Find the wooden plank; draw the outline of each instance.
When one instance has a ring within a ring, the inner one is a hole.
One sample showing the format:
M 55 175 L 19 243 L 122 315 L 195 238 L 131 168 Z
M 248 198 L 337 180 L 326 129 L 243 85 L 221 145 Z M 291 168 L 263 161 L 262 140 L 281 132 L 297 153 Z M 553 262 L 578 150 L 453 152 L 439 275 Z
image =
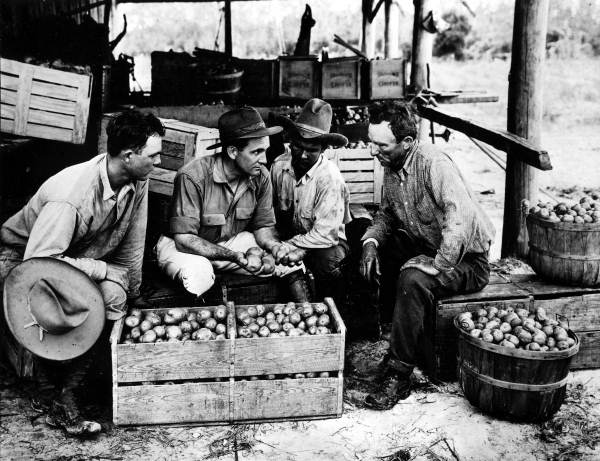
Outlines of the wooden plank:
M 175 343 L 123 344 L 118 345 L 118 359 L 117 370 L 119 383 L 129 382 L 158 381 L 222 377 L 229 377 L 230 355 L 230 347 L 229 340 L 212 340 L 210 341 L 188 341 Z
M 118 410 L 116 421 L 118 425 L 141 424 L 189 423 L 198 422 L 227 421 L 229 417 L 229 406 L 228 402 L 229 382 L 212 382 L 154 385 L 126 386 L 119 386 L 117 406 Z
M 161 168 L 172 171 L 178 171 L 184 164 L 183 158 L 178 157 L 174 157 L 169 155 L 165 155 L 164 152 L 160 156 L 160 164 Z
M 352 182 L 362 182 L 369 181 L 373 182 L 374 178 L 373 172 L 369 171 L 362 171 L 358 172 L 342 172 L 342 175 L 346 183 L 348 184 Z
M 235 342 L 235 376 L 265 375 L 270 374 L 314 372 L 337 370 L 340 352 L 340 333 L 335 334 L 291 337 L 237 338 Z
M 2 58 L 0 61 L 0 67 L 3 73 L 6 72 L 15 75 L 20 75 L 23 70 L 28 68 L 31 69 L 33 78 L 46 81 L 74 87 L 78 87 L 83 78 L 84 79 L 89 76 L 40 66 L 20 62 Z
M 570 329 L 577 331 L 600 330 L 600 293 L 597 294 L 589 294 L 585 295 L 560 297 L 552 299 L 535 299 L 534 303 L 534 307 L 541 307 L 545 309 L 547 313 L 553 317 L 556 314 L 567 317 Z
M 355 194 L 350 194 L 350 203 L 361 204 L 372 204 L 374 195 L 371 193 L 357 193 Z
M 117 345 L 121 336 L 124 322 L 124 318 L 122 318 L 114 322 L 110 337 L 111 359 L 111 368 L 112 384 L 111 388 L 112 398 L 112 420 L 114 424 L 117 424 L 118 408 L 118 388 L 117 365 L 118 362 Z
M 91 75 L 87 81 L 83 80 L 80 83 L 77 89 L 76 99 L 78 102 L 74 116 L 73 133 L 73 137 L 72 142 L 78 144 L 82 144 L 85 142 L 88 120 L 89 108 L 91 96 L 92 80 Z
M 381 204 L 383 195 L 383 187 L 384 169 L 378 160 L 374 160 L 374 173 L 373 171 L 374 179 L 373 177 L 374 185 L 374 195 L 373 202 L 377 205 Z
M 7 119 L 13 121 L 13 125 L 14 127 L 15 109 L 15 105 L 1 104 L 0 107 L 0 117 L 4 119 Z
M 27 126 L 27 136 L 47 139 L 51 139 L 59 141 L 67 142 L 71 142 L 72 136 L 72 130 L 62 128 L 40 125 L 29 123 Z M 11 122 L 5 123 L 5 119 L 2 119 L 1 122 L 3 132 L 5 126 L 9 126 Z
M 504 130 L 490 128 L 481 124 L 457 115 L 454 115 L 443 110 L 438 107 L 426 106 L 419 106 L 419 114 L 423 117 L 434 122 L 463 133 L 473 138 L 477 139 L 505 152 L 510 156 L 514 156 L 519 160 L 539 169 L 544 170 L 552 170 L 549 154 L 545 151 L 540 149 L 534 144 L 521 137 Z
M 155 168 L 150 175 L 150 178 L 153 179 L 164 182 L 169 182 L 172 184 L 176 175 L 176 171 L 173 171 L 161 168 Z
M 15 92 L 18 90 L 19 80 L 18 76 L 8 75 L 3 72 L 0 75 L 0 88 Z
M 73 87 L 58 85 L 53 84 L 34 80 L 32 84 L 31 90 L 31 94 L 34 95 L 44 96 L 59 99 L 73 101 L 77 101 L 78 89 Z
M 372 193 L 374 188 L 374 186 L 373 182 L 353 182 L 347 184 L 349 191 L 351 194 L 358 193 L 365 193 L 367 192 Z
M 340 161 L 353 160 L 367 160 L 376 161 L 374 157 L 371 154 L 371 150 L 367 148 L 358 148 L 354 149 L 336 149 L 335 151 L 337 154 Z
M 558 285 L 551 282 L 545 281 L 539 279 L 521 280 L 515 278 L 511 276 L 515 281 L 519 287 L 528 291 L 536 298 L 553 297 L 559 296 L 578 295 L 600 293 L 600 287 L 581 287 L 565 285 Z
M 151 180 L 149 186 L 149 191 L 154 193 L 163 195 L 168 196 L 172 196 L 173 192 L 173 183 L 164 182 L 155 180 Z
M 489 284 L 482 290 L 478 292 L 465 294 L 460 294 L 440 299 L 445 304 L 450 303 L 478 301 L 510 299 L 527 297 L 529 292 L 512 283 L 507 283 L 505 284 Z
M 261 380 L 253 381 L 236 381 L 234 389 L 234 419 L 238 421 L 271 418 L 290 418 L 323 415 L 337 415 L 338 384 L 339 378 L 313 378 L 311 379 Z
M 26 66 L 21 72 L 19 76 L 19 85 L 17 91 L 17 99 L 14 112 L 14 134 L 21 135 L 25 135 L 27 131 L 27 123 L 29 115 L 29 103 L 31 95 L 32 83 L 32 77 L 34 69 L 30 66 Z
M 580 340 L 580 348 L 578 353 L 574 357 L 570 367 L 572 369 L 581 369 L 600 368 L 600 330 L 593 331 L 575 331 Z
M 357 160 L 353 161 L 344 161 L 339 163 L 338 166 L 341 172 L 350 171 L 373 171 L 374 169 L 373 164 L 373 160 Z
M 69 115 L 49 112 L 45 111 L 41 111 L 36 109 L 30 108 L 28 122 L 33 123 L 67 129 L 72 129 L 74 125 L 75 120 L 73 116 Z

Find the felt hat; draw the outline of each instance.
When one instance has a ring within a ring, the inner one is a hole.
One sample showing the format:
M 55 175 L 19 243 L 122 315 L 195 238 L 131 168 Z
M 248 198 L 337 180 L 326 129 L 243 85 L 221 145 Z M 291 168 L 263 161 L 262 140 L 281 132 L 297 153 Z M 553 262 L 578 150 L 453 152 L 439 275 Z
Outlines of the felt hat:
M 343 147 L 348 143 L 348 139 L 343 135 L 336 133 L 329 133 L 331 126 L 333 112 L 330 104 L 318 98 L 312 98 L 305 104 L 295 122 L 288 118 L 283 116 L 276 117 L 276 122 L 284 127 L 293 136 L 297 136 L 303 139 L 313 141 L 318 141 L 324 144 L 331 145 L 335 147 Z
M 281 132 L 283 128 L 279 126 L 275 126 L 267 128 L 265 123 L 259 113 L 255 108 L 247 106 L 229 111 L 221 115 L 218 121 L 218 125 L 220 142 L 207 147 L 207 149 L 214 149 L 228 143 L 241 139 L 246 139 L 270 136 Z
M 90 349 L 100 336 L 105 323 L 105 312 L 103 298 L 98 286 L 82 271 L 67 263 L 54 258 L 33 258 L 25 261 L 11 271 L 4 282 L 4 314 L 9 328 L 16 340 L 33 354 L 46 359 L 62 361 L 78 357 Z

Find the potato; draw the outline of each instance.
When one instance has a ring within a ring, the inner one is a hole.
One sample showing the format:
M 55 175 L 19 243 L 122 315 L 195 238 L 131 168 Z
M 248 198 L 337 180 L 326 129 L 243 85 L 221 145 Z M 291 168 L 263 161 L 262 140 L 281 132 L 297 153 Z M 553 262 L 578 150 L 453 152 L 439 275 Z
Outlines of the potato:
M 575 345 L 575 340 L 573 338 L 569 337 L 566 340 L 567 343 L 570 348 L 571 346 Z
M 529 312 L 528 310 L 521 308 L 519 308 L 515 310 L 516 314 L 520 317 L 524 317 L 527 318 L 529 314 Z
M 296 325 L 302 320 L 300 314 L 296 312 L 294 312 L 289 316 L 290 318 L 290 322 L 295 325 Z
M 259 328 L 258 335 L 261 337 L 266 337 L 270 336 L 271 332 L 271 330 L 266 326 L 262 326 Z
M 320 372 L 319 375 L 320 378 L 328 378 L 330 376 L 329 373 L 330 372 Z
M 246 251 L 246 255 L 247 257 L 252 255 L 253 256 L 262 257 L 264 253 L 263 249 L 262 249 L 259 247 L 251 247 Z
M 323 314 L 318 318 L 317 323 L 317 325 L 326 327 L 329 326 L 330 322 L 330 320 L 329 315 L 325 314 Z
M 125 318 L 125 323 L 129 328 L 133 328 L 138 326 L 140 323 L 140 317 L 138 316 L 133 316 L 131 315 Z
M 316 335 L 317 333 L 317 326 L 315 325 L 308 327 L 307 332 L 308 334 L 312 335 Z
M 498 318 L 503 319 L 508 313 L 509 312 L 505 309 L 499 309 L 496 315 Z
M 505 339 L 498 344 L 501 346 L 511 348 L 516 348 L 515 344 Z
M 164 325 L 158 325 L 153 328 L 153 330 L 158 338 L 162 338 L 165 337 L 166 333 L 166 329 Z
M 548 336 L 550 336 L 554 334 L 553 327 L 550 325 L 545 325 L 540 329 Z
M 317 329 L 317 335 L 325 335 L 331 333 L 330 329 L 325 326 L 318 326 Z
M 282 313 L 276 315 L 275 321 L 281 324 L 284 323 L 284 319 L 287 317 Z
M 484 325 L 488 323 L 490 320 L 485 316 L 479 316 L 477 319 L 477 323 L 480 323 Z
M 500 331 L 501 331 L 506 334 L 507 333 L 509 333 L 512 329 L 509 323 L 505 322 L 503 322 L 499 327 Z
M 541 347 L 537 342 L 532 342 L 528 344 L 527 345 L 525 348 L 526 350 L 535 351 L 540 351 Z
M 486 329 L 492 330 L 496 329 L 500 326 L 500 322 L 496 320 L 490 320 L 490 321 L 486 323 L 485 328 Z
M 226 320 L 227 316 L 227 309 L 224 305 L 220 305 L 215 308 L 214 314 L 214 318 L 218 321 L 220 322 Z
M 506 334 L 504 339 L 512 343 L 515 347 L 519 346 L 520 341 L 519 341 L 518 337 L 512 334 Z
M 282 326 L 282 330 L 287 333 L 290 330 L 294 328 L 294 325 L 288 322 L 289 323 L 284 323 Z
M 178 323 L 178 321 L 171 315 L 167 313 L 166 313 L 163 320 L 165 324 L 169 325 L 173 325 Z
M 569 345 L 567 341 L 566 340 L 562 340 L 557 342 L 556 347 L 560 350 L 564 350 L 569 348 Z
M 553 333 L 554 337 L 557 342 L 566 341 L 568 337 L 568 335 L 565 329 L 559 326 L 556 326 Z M 556 346 L 560 348 L 558 345 Z
M 252 332 L 246 327 L 245 326 L 241 326 L 239 327 L 238 328 L 238 337 L 243 338 L 249 338 L 252 336 Z
M 307 378 L 305 377 L 307 376 L 303 373 L 296 373 L 295 375 L 294 373 L 294 378 L 297 379 Z
M 490 333 L 492 332 L 482 332 L 481 337 L 482 340 L 486 342 L 492 343 L 494 340 L 493 335 Z
M 493 329 L 492 331 L 492 335 L 494 342 L 498 343 L 504 340 L 504 334 L 501 330 L 497 329 Z
M 152 329 L 153 327 L 152 323 L 150 321 L 146 320 L 145 320 L 140 323 L 139 327 L 142 333 L 144 333 Z
M 488 312 L 487 311 L 486 309 L 482 308 L 480 308 L 477 312 L 477 317 L 487 317 Z
M 312 306 L 310 304 L 306 303 L 302 308 L 300 313 L 302 318 L 305 319 L 313 315 L 314 314 L 314 310 Z
M 218 323 L 216 319 L 212 318 L 208 318 L 204 323 L 204 327 L 207 328 L 212 331 L 213 330 L 216 328 L 217 324 Z
M 533 334 L 532 339 L 532 341 L 540 345 L 545 345 L 547 340 L 547 336 L 546 335 L 543 331 L 539 330 L 538 330 Z
M 470 336 L 474 337 L 475 338 L 479 338 L 481 335 L 481 330 L 479 329 L 473 329 L 469 331 Z
M 205 328 L 202 328 L 194 332 L 195 338 L 195 340 L 203 341 L 207 341 L 213 339 L 213 334 L 209 329 Z
M 496 316 L 498 312 L 499 311 L 497 307 L 493 306 L 491 306 L 487 308 L 487 317 L 490 318 L 496 317 Z
M 322 303 L 316 303 L 314 306 L 315 313 L 319 315 L 324 314 L 328 312 L 328 307 L 326 304 Z
M 275 268 L 275 259 L 270 255 L 266 255 L 262 257 L 262 272 L 265 274 L 270 274 L 274 272 Z
M 247 312 L 250 317 L 254 318 L 258 317 L 258 311 L 256 307 L 254 306 L 250 306 L 247 308 Z
M 152 312 L 146 313 L 145 320 L 147 320 L 151 323 L 153 327 L 158 325 L 162 325 L 163 321 L 160 315 L 156 313 Z
M 552 337 L 548 336 L 546 342 L 546 347 L 547 345 L 550 349 L 551 348 L 556 346 L 556 340 Z
M 265 314 L 266 310 L 265 306 L 261 304 L 258 304 L 255 306 L 257 310 L 257 314 L 258 316 L 262 316 Z
M 531 333 L 525 330 L 522 330 L 517 336 L 519 340 L 522 344 L 527 344 L 531 343 L 533 338 Z
M 185 319 L 186 318 L 188 313 L 186 308 L 172 308 L 167 311 L 167 314 L 173 317 L 176 321 L 178 323 Z
M 275 320 L 276 314 L 273 312 L 267 312 L 265 315 L 265 319 L 268 321 L 266 322 Z
M 142 336 L 141 335 L 140 342 L 145 343 L 153 343 L 157 338 L 156 333 L 152 330 L 148 330 Z
M 185 320 L 180 323 L 179 326 L 183 334 L 190 333 L 194 330 L 193 329 L 191 324 L 189 321 Z
M 190 322 L 193 331 L 198 330 L 200 328 L 200 324 L 195 320 L 194 320 L 190 321 Z
M 191 333 L 184 333 L 182 336 L 181 341 L 186 341 L 191 339 Z
M 130 317 L 131 316 L 141 317 L 143 313 L 141 309 L 136 308 L 132 308 L 129 313 Z
M 133 327 L 130 333 L 131 334 L 131 338 L 135 341 L 139 339 L 141 337 L 142 333 L 139 327 Z
M 277 332 L 281 331 L 281 325 L 276 321 L 271 321 L 267 323 L 267 325 L 268 329 L 272 332 Z
M 226 339 L 226 338 L 225 334 L 217 334 L 215 338 L 217 340 Z
M 173 338 L 177 339 L 181 339 L 183 333 L 179 327 L 175 325 L 171 325 L 166 327 L 166 335 L 168 339 L 172 339 Z
M 197 313 L 195 312 L 191 312 L 186 316 L 186 320 L 190 322 L 195 321 L 197 321 Z
M 305 322 L 304 321 L 300 321 L 297 325 L 296 328 L 301 329 L 299 330 L 305 331 L 307 327 Z M 320 325 L 317 325 L 317 329 L 319 326 Z
M 200 324 L 210 318 L 212 318 L 212 312 L 208 309 L 200 309 L 197 313 L 197 320 Z
M 245 326 L 247 326 L 254 322 L 254 320 L 252 317 L 248 316 L 247 316 L 242 319 L 241 318 L 241 323 Z
M 227 331 L 227 326 L 221 323 L 217 323 L 217 324 L 215 327 L 214 332 L 218 335 L 224 335 Z
M 258 333 L 260 327 L 257 323 L 253 323 L 249 325 L 248 328 L 252 333 Z
M 317 376 L 318 375 L 314 372 L 307 372 L 306 374 L 306 378 L 316 378 Z
M 474 329 L 476 329 L 483 330 L 485 326 L 486 325 L 478 322 L 477 321 L 474 325 Z
M 263 326 L 266 325 L 266 321 L 267 322 L 265 318 L 260 316 L 256 318 L 256 322 L 259 326 Z
M 546 345 L 544 345 L 540 347 L 540 351 L 545 352 L 549 350 L 549 347 Z
M 514 328 L 513 327 L 512 333 L 517 336 L 523 331 L 524 331 L 524 328 L 522 326 L 518 326 Z
M 538 320 L 538 321 L 542 322 L 547 319 L 548 319 L 548 317 L 544 308 L 542 307 L 538 307 L 535 311 L 535 315 Z
M 303 334 L 303 331 L 297 328 L 296 328 L 289 330 L 287 333 L 287 335 L 291 337 L 292 336 L 299 336 Z
M 524 329 L 530 333 L 535 333 L 536 329 L 535 325 L 535 321 L 532 319 L 527 318 L 527 319 L 524 320 L 522 325 Z
M 273 311 L 272 311 L 274 315 L 283 314 L 285 307 L 290 306 L 294 307 L 295 309 L 295 304 L 293 303 L 288 303 L 286 304 L 288 305 L 278 304 L 273 307 Z
M 245 269 L 246 269 L 250 272 L 257 272 L 262 266 L 262 261 L 260 257 L 255 255 L 250 255 L 246 257 L 246 265 Z
M 306 317 L 305 322 L 306 326 L 309 328 L 312 326 L 316 326 L 319 317 L 318 317 L 315 315 L 312 316 L 307 318 Z

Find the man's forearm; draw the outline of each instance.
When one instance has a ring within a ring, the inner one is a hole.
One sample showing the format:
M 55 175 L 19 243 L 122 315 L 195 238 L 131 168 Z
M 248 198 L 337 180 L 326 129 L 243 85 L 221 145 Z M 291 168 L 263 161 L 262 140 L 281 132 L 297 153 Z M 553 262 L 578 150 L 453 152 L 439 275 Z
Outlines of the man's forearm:
M 254 236 L 259 246 L 269 252 L 273 253 L 273 248 L 282 243 L 276 230 L 274 227 L 265 227 L 257 229 L 254 233 Z
M 188 234 L 175 234 L 174 239 L 177 251 L 202 256 L 210 260 L 223 260 L 236 262 L 237 260 L 236 252 L 224 247 L 208 241 L 196 235 Z

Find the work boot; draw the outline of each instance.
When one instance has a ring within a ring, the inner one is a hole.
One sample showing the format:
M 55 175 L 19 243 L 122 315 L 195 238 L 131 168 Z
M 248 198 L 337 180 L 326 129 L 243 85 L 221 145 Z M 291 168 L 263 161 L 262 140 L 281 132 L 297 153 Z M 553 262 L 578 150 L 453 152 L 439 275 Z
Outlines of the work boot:
M 75 397 L 69 389 L 64 389 L 58 399 L 54 401 L 46 418 L 46 422 L 49 426 L 62 428 L 67 435 L 77 437 L 89 437 L 101 432 L 101 425 L 97 422 L 83 419 L 79 413 L 77 405 L 75 401 Z
M 304 275 L 302 271 L 296 271 L 284 277 L 286 279 L 289 289 L 290 296 L 292 301 L 297 303 L 301 303 L 310 301 L 309 292 L 307 284 L 304 278 Z
M 376 391 L 368 395 L 365 399 L 365 405 L 371 409 L 380 410 L 388 410 L 392 408 L 401 400 L 408 398 L 411 392 L 410 381 L 410 375 L 404 375 L 391 368 L 388 368 Z

